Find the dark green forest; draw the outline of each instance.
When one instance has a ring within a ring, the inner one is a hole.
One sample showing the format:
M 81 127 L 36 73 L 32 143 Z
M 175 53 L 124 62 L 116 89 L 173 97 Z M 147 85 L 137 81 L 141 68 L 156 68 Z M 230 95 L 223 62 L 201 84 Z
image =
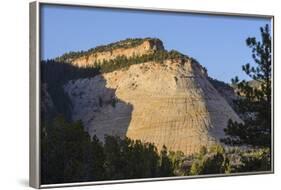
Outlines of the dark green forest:
M 84 131 L 82 123 L 78 121 L 78 122 L 69 123 L 62 117 L 57 117 L 53 122 L 43 126 L 41 139 L 42 153 L 41 159 L 42 167 L 42 181 L 44 184 L 53 183 L 59 183 L 83 181 L 111 180 L 118 179 L 129 179 L 155 177 L 173 176 L 172 162 L 168 157 L 168 153 L 165 147 L 158 154 L 156 147 L 150 143 L 143 143 L 137 139 L 136 141 L 126 138 L 121 140 L 119 137 L 105 136 L 105 143 L 101 143 L 95 136 L 91 139 L 88 133 Z
M 108 180 L 127 179 L 146 178 L 176 176 L 181 176 L 211 174 L 226 174 L 238 172 L 263 171 L 269 170 L 270 166 L 270 159 L 268 156 L 268 150 L 251 150 L 243 151 L 234 148 L 227 150 L 220 145 L 215 145 L 209 148 L 202 147 L 199 153 L 190 156 L 186 156 L 180 151 L 175 152 L 167 150 L 165 146 L 159 151 L 153 143 L 144 143 L 138 140 L 133 140 L 128 138 L 122 139 L 116 136 L 105 136 L 104 144 L 95 137 L 91 138 L 88 133 L 84 131 L 83 125 L 81 121 L 73 122 L 68 122 L 62 117 L 57 117 L 51 122 L 42 126 L 41 141 L 41 179 L 43 184 L 93 181 Z
M 47 84 L 47 90 L 51 97 L 54 104 L 56 108 L 55 114 L 53 110 L 49 110 L 49 112 L 45 113 L 41 113 L 43 121 L 48 120 L 58 114 L 63 115 L 66 119 L 71 120 L 71 112 L 72 106 L 68 96 L 64 93 L 63 86 L 68 81 L 80 78 L 86 78 L 93 77 L 100 73 L 99 68 L 78 68 L 70 64 L 66 63 L 57 62 L 53 60 L 47 60 L 45 61 L 41 61 L 40 67 L 41 67 L 41 84 Z M 41 87 L 41 91 L 43 90 Z

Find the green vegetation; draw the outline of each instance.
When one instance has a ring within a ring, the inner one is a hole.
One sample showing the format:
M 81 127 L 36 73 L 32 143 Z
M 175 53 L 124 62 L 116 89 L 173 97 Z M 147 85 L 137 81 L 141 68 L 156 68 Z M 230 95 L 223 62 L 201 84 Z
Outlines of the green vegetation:
M 229 120 L 228 126 L 225 130 L 226 138 L 220 140 L 224 143 L 233 146 L 247 146 L 251 152 L 247 155 L 242 156 L 241 161 L 243 164 L 236 169 L 239 171 L 256 171 L 260 170 L 265 171 L 271 170 L 271 95 L 271 38 L 268 24 L 264 28 L 260 28 L 261 34 L 261 43 L 254 38 L 248 38 L 246 41 L 247 45 L 252 49 L 252 56 L 256 65 L 252 66 L 248 63 L 242 67 L 243 71 L 254 80 L 252 81 L 246 81 L 244 80 L 240 81 L 237 77 L 232 80 L 233 84 L 237 87 L 240 98 L 234 101 L 236 108 L 241 115 L 242 113 L 244 123 L 239 123 Z M 258 87 L 254 84 L 258 84 Z
M 190 174 L 192 175 L 209 174 L 215 174 L 230 173 L 230 169 L 229 160 L 223 147 L 219 145 L 214 145 L 208 150 L 204 147 L 203 146 L 199 154 L 196 154 L 190 170 Z
M 242 153 L 240 153 L 241 160 L 241 164 L 237 166 L 236 166 L 235 170 L 238 172 L 257 171 L 269 171 L 271 170 L 271 166 L 270 149 L 268 148 L 262 148 L 264 149 L 249 150 Z
M 135 56 L 127 58 L 126 56 L 119 56 L 112 60 L 107 61 L 105 60 L 101 62 L 97 62 L 93 63 L 93 67 L 99 68 L 101 73 L 106 73 L 111 72 L 117 70 L 129 68 L 129 66 L 136 64 L 139 64 L 151 61 L 162 63 L 166 60 L 169 59 L 177 59 L 181 60 L 188 59 L 188 57 L 174 50 L 173 50 L 169 52 L 162 50 L 164 51 L 157 51 L 150 54 L 146 54 L 141 56 Z
M 228 126 L 225 130 L 227 137 L 221 141 L 230 145 L 247 145 L 254 148 L 271 148 L 271 39 L 268 24 L 265 27 L 260 29 L 261 31 L 262 41 L 260 42 L 253 38 L 248 38 L 246 41 L 247 45 L 252 49 L 252 56 L 256 65 L 251 67 L 249 63 L 242 67 L 243 71 L 254 80 L 260 82 L 260 88 L 253 87 L 251 81 L 250 83 L 244 80 L 239 81 L 238 77 L 232 80 L 238 89 L 238 95 L 242 96 L 233 103 L 235 103 L 239 113 L 244 114 L 244 124 L 231 121 L 230 119 Z
M 169 157 L 171 161 L 174 175 L 179 176 L 199 175 L 212 174 L 227 174 L 241 172 L 249 172 L 266 171 L 270 170 L 271 165 L 270 162 L 270 158 L 269 149 L 247 149 L 247 150 L 235 147 L 235 148 L 228 147 L 227 149 L 221 145 L 215 144 L 208 148 L 203 146 L 198 153 L 191 155 L 187 156 L 179 151 L 175 152 L 171 151 L 169 153 Z
M 207 149 L 202 147 L 201 151 L 190 158 L 192 164 L 189 170 L 189 175 L 213 174 L 227 174 L 241 172 L 250 172 L 267 171 L 271 169 L 270 154 L 270 149 L 251 149 L 243 150 L 239 148 L 230 148 L 229 146 L 227 150 L 220 145 L 214 145 Z
M 72 106 L 68 96 L 67 95 L 64 91 L 63 89 L 63 85 L 70 80 L 72 80 L 80 78 L 84 78 L 93 77 L 100 73 L 98 68 L 79 68 L 75 67 L 70 64 L 66 63 L 60 63 L 53 60 L 48 60 L 46 61 L 41 61 L 41 83 L 43 84 L 47 84 L 47 90 L 51 97 L 55 105 L 57 114 L 63 114 L 66 119 L 70 120 Z M 41 119 L 44 121 L 45 117 Z M 42 114 L 43 117 L 46 114 Z
M 107 51 L 111 51 L 115 49 L 122 48 L 132 48 L 142 44 L 145 40 L 160 41 L 159 39 L 155 38 L 127 38 L 127 39 L 119 41 L 105 45 L 98 46 L 94 48 L 92 48 L 86 51 L 71 52 L 63 54 L 63 55 L 57 58 L 56 57 L 56 61 L 62 62 L 66 62 L 70 59 L 74 59 L 82 56 L 86 56 L 90 54 Z
M 70 182 L 97 180 L 102 180 L 104 177 L 104 171 L 103 162 L 105 157 L 101 143 L 95 138 L 91 140 L 89 135 L 84 130 L 81 122 L 69 123 L 65 121 L 62 117 L 58 117 L 51 123 L 46 124 L 42 126 L 41 139 L 41 177 L 43 185 L 44 184 Z
M 135 141 L 128 138 L 120 139 L 119 137 L 105 136 L 105 142 L 101 143 L 95 136 L 91 139 L 87 132 L 84 131 L 82 123 L 78 122 L 70 123 L 64 120 L 63 117 L 58 117 L 53 120 L 53 122 L 43 125 L 41 135 L 41 145 L 42 149 L 41 154 L 41 165 L 42 171 L 41 176 L 43 184 L 91 181 L 104 180 L 124 179 L 143 178 L 173 176 L 172 164 L 169 159 L 167 150 L 164 146 L 159 155 L 155 146 L 151 143 L 143 143 L 138 140 Z
M 56 118 L 51 122 L 46 123 L 42 126 L 41 135 L 41 169 L 42 167 L 41 178 L 43 184 L 59 183 L 78 182 L 108 180 L 145 178 L 211 174 L 225 174 L 239 172 L 264 171 L 270 169 L 270 164 L 268 154 L 268 150 L 248 150 L 230 149 L 226 151 L 221 145 L 214 145 L 209 148 L 202 147 L 199 153 L 188 156 L 179 151 L 176 152 L 170 151 L 164 146 L 159 152 L 153 143 L 144 143 L 139 140 L 132 140 L 128 138 L 122 139 L 118 137 L 109 136 L 105 136 L 104 143 L 100 142 L 96 136 L 90 138 L 89 134 L 85 132 L 81 121 L 75 122 L 68 122 L 61 116 Z

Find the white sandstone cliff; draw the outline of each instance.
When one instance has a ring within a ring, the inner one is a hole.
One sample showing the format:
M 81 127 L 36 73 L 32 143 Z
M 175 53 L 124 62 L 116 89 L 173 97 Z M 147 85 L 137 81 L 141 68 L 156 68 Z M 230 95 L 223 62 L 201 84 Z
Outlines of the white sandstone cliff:
M 207 75 L 202 66 L 190 59 L 186 60 L 167 60 L 163 63 L 153 62 L 148 62 L 131 66 L 127 69 L 123 69 L 109 73 L 104 74 L 88 79 L 81 79 L 68 82 L 64 87 L 71 100 L 73 107 L 72 116 L 74 120 L 82 120 L 86 129 L 92 136 L 96 134 L 99 139 L 103 140 L 104 135 L 117 135 L 123 137 L 127 136 L 133 139 L 140 139 L 146 142 L 151 142 L 155 144 L 159 150 L 165 145 L 170 150 L 178 150 L 182 151 L 186 154 L 190 154 L 198 151 L 201 146 L 208 146 L 219 141 L 220 138 L 224 137 L 224 129 L 227 125 L 228 120 L 231 119 L 235 121 L 242 122 L 227 102 L 217 91 L 208 80 Z

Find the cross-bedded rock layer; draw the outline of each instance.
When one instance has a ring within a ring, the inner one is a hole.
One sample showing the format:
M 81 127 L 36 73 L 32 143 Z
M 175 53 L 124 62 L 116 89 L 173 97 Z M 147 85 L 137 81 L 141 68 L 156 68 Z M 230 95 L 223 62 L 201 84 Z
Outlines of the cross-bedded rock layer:
M 103 141 L 104 135 L 117 135 L 122 137 L 126 136 L 133 139 L 139 139 L 145 142 L 151 142 L 155 144 L 159 150 L 165 145 L 170 150 L 178 150 L 182 151 L 186 154 L 190 154 L 198 151 L 202 145 L 207 146 L 220 141 L 218 140 L 225 135 L 223 130 L 226 126 L 229 119 L 240 122 L 241 120 L 225 100 L 212 85 L 209 81 L 206 71 L 201 65 L 189 59 L 178 59 L 170 60 L 170 59 L 163 62 L 148 62 L 141 64 L 132 65 L 127 69 L 123 69 L 109 73 L 102 74 L 89 79 L 81 79 L 68 82 L 64 87 L 71 100 L 73 106 L 72 115 L 74 120 L 81 119 L 90 135 L 95 135 Z

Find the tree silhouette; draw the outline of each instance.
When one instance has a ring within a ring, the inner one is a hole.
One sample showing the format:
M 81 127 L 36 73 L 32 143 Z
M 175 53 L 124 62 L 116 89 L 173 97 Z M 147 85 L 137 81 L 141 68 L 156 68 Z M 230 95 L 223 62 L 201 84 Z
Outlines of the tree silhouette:
M 242 70 L 254 81 L 246 81 L 244 80 L 240 81 L 237 76 L 232 80 L 233 84 L 237 87 L 240 98 L 234 102 L 236 106 L 238 113 L 241 113 L 244 123 L 239 123 L 229 120 L 228 127 L 224 130 L 227 137 L 221 140 L 223 143 L 231 145 L 247 145 L 255 148 L 260 147 L 271 147 L 271 38 L 268 24 L 266 26 L 260 28 L 261 36 L 261 41 L 257 41 L 255 37 L 249 37 L 246 41 L 247 46 L 252 49 L 252 57 L 255 63 L 254 67 L 248 63 L 242 66 Z M 253 85 L 254 82 L 258 85 Z

